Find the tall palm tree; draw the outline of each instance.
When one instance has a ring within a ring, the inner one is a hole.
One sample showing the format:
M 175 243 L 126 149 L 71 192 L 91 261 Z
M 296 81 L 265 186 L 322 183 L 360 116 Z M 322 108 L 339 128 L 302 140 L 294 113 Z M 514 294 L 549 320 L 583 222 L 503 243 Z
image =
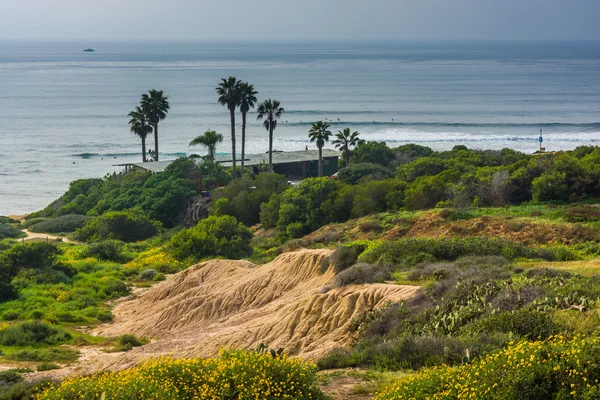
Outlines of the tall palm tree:
M 272 162 L 273 132 L 277 126 L 277 119 L 279 119 L 285 110 L 280 106 L 280 102 L 277 100 L 266 99 L 260 104 L 257 109 L 257 120 L 264 120 L 263 125 L 269 133 L 269 172 L 273 172 Z
M 332 142 L 336 148 L 342 150 L 345 163 L 345 166 L 348 166 L 349 160 L 350 151 L 350 147 L 354 147 L 358 145 L 359 141 L 359 132 L 356 131 L 351 133 L 350 128 L 346 128 L 342 131 L 337 131 L 339 132 L 335 134 L 335 138 Z
M 131 118 L 129 122 L 130 127 L 130 131 L 141 138 L 142 144 L 142 150 L 143 162 L 147 162 L 146 155 L 146 138 L 148 134 L 152 132 L 152 128 L 149 124 L 149 122 L 144 112 L 141 107 L 138 106 L 132 111 L 127 115 Z
M 208 157 L 211 162 L 214 162 L 216 150 L 216 145 L 223 142 L 223 135 L 213 130 L 208 130 L 202 135 L 198 136 L 189 143 L 189 146 L 203 145 L 208 151 Z
M 322 149 L 325 143 L 330 139 L 331 133 L 328 129 L 330 125 L 322 121 L 318 121 L 314 123 L 309 131 L 309 137 L 311 142 L 316 142 L 319 152 L 319 167 L 318 169 L 319 177 L 323 177 L 322 164 Z
M 153 156 L 155 161 L 159 161 L 158 127 L 158 123 L 166 118 L 170 107 L 168 100 L 168 96 L 166 96 L 162 90 L 150 89 L 148 94 L 144 93 L 141 98 L 141 105 L 146 115 L 146 116 L 153 128 L 154 134 L 154 143 L 155 147 Z
M 244 173 L 245 143 L 246 123 L 246 119 L 247 113 L 250 109 L 254 108 L 257 101 L 256 95 L 258 92 L 254 90 L 254 86 L 246 82 L 241 82 L 239 86 L 240 102 L 240 109 L 242 117 L 242 133 L 241 156 L 241 175 L 245 174 Z
M 218 99 L 219 104 L 226 106 L 230 113 L 232 148 L 232 153 L 233 167 L 232 178 L 235 179 L 237 174 L 236 167 L 236 149 L 235 126 L 235 113 L 236 107 L 240 105 L 240 82 L 236 77 L 230 76 L 228 79 L 222 78 L 221 84 L 220 82 L 216 89 L 219 98 Z

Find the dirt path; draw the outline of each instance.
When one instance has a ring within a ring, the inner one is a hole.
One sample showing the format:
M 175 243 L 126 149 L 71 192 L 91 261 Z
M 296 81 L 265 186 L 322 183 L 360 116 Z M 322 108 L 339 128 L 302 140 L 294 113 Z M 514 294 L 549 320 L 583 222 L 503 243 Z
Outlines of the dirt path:
M 50 241 L 62 241 L 68 243 L 79 243 L 71 240 L 65 237 L 61 236 L 57 236 L 45 233 L 38 233 L 32 232 L 27 229 L 21 229 L 27 236 L 20 239 L 26 241 L 40 239 Z M 27 215 L 10 215 L 8 217 L 18 221 L 21 223 L 25 222 Z

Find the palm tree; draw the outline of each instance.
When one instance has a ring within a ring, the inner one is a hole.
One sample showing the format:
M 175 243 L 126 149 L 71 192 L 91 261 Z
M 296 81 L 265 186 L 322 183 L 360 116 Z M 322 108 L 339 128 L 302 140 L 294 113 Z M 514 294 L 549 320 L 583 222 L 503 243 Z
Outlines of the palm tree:
M 218 100 L 219 104 L 227 106 L 230 113 L 232 148 L 233 169 L 232 178 L 235 179 L 237 174 L 236 168 L 235 127 L 235 113 L 236 107 L 240 105 L 240 82 L 236 77 L 230 76 L 228 79 L 223 78 L 216 89 L 217 93 L 219 96 Z
M 129 122 L 130 127 L 130 131 L 141 138 L 142 144 L 142 150 L 143 162 L 147 162 L 146 155 L 146 138 L 148 134 L 152 132 L 152 128 L 149 124 L 145 114 L 143 110 L 138 106 L 132 111 L 127 115 L 131 118 Z
M 277 119 L 279 119 L 285 110 L 280 106 L 280 102 L 277 100 L 266 99 L 260 104 L 257 109 L 257 119 L 261 120 L 265 119 L 263 125 L 269 133 L 269 172 L 273 172 L 272 161 L 273 133 L 277 126 Z
M 314 123 L 309 131 L 309 137 L 311 142 L 316 142 L 319 152 L 319 166 L 318 170 L 319 174 L 319 178 L 323 176 L 322 165 L 322 149 L 325 143 L 330 139 L 331 133 L 328 129 L 330 125 L 322 121 L 318 121 Z
M 153 156 L 155 161 L 159 161 L 158 127 L 158 123 L 166 118 L 170 107 L 167 97 L 162 90 L 150 89 L 148 94 L 144 93 L 141 98 L 141 106 L 145 113 L 148 120 L 153 127 L 154 135 L 154 141 L 155 147 Z
M 256 95 L 258 92 L 254 90 L 254 86 L 246 82 L 242 82 L 239 86 L 240 102 L 240 109 L 242 116 L 242 133 L 241 156 L 241 174 L 244 174 L 245 143 L 246 124 L 246 120 L 247 112 L 254 107 L 257 100 Z
M 203 145 L 208 151 L 208 159 L 212 162 L 214 162 L 216 150 L 216 145 L 223 142 L 223 135 L 213 130 L 207 130 L 202 136 L 198 136 L 189 143 L 189 146 Z
M 356 131 L 351 133 L 350 128 L 346 128 L 342 131 L 339 131 L 335 136 L 336 139 L 332 141 L 336 148 L 342 150 L 345 163 L 345 166 L 348 166 L 349 160 L 350 151 L 350 147 L 354 147 L 358 145 L 359 141 L 359 132 Z

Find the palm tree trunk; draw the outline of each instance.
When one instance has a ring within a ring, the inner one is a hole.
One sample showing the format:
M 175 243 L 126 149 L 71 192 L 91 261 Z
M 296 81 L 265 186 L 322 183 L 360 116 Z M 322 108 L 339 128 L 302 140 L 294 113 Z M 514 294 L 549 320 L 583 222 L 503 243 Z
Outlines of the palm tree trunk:
M 319 177 L 322 177 L 323 175 L 322 166 L 323 168 L 322 161 L 322 146 L 320 146 L 318 147 L 319 153 L 319 162 L 318 169 Z
M 269 172 L 273 172 L 272 157 L 273 137 L 273 129 L 272 120 L 270 121 L 269 130 Z
M 210 145 L 208 148 L 208 156 L 210 161 L 213 162 L 214 162 L 216 149 L 215 146 L 216 145 Z
M 146 137 L 142 137 L 141 139 L 142 143 L 142 150 L 143 162 L 145 162 L 147 161 L 146 156 Z
M 348 145 L 349 144 L 345 143 L 344 156 L 345 160 L 345 164 L 346 168 L 348 166 L 349 158 L 349 150 Z
M 233 107 L 230 111 L 231 132 L 232 146 L 232 161 L 233 159 L 232 165 L 233 169 L 232 174 L 232 179 L 236 179 L 237 175 L 236 166 L 236 145 L 235 140 L 236 142 L 235 133 L 235 110 Z
M 155 161 L 159 161 L 159 154 L 158 135 L 158 123 L 155 123 L 154 126 L 154 136 L 155 152 L 154 159 Z
M 246 114 L 244 111 L 242 114 L 242 134 L 241 139 L 242 137 L 241 152 L 241 171 L 240 176 L 244 176 L 244 168 L 245 148 L 245 141 L 246 121 Z

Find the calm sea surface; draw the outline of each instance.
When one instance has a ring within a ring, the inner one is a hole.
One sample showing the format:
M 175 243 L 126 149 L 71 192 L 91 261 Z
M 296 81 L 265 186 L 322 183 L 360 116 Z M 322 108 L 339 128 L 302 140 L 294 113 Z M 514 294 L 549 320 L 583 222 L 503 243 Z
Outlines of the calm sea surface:
M 314 148 L 306 139 L 310 123 L 320 119 L 331 121 L 334 131 L 347 127 L 359 131 L 365 140 L 385 140 L 391 147 L 414 141 L 441 150 L 460 144 L 476 148 L 513 148 L 528 152 L 536 151 L 539 128 L 544 130 L 546 150 L 571 149 L 583 144 L 600 144 L 600 42 L 544 43 L 344 43 L 241 44 L 57 43 L 0 42 L 0 214 L 30 212 L 41 208 L 62 194 L 74 178 L 98 177 L 120 169 L 111 165 L 141 160 L 139 139 L 129 132 L 127 114 L 137 105 L 141 93 L 152 88 L 163 89 L 170 97 L 171 111 L 159 127 L 161 158 L 171 159 L 191 153 L 186 143 L 209 128 L 222 132 L 227 140 L 217 149 L 222 155 L 230 151 L 228 110 L 216 103 L 215 87 L 221 77 L 232 75 L 255 84 L 259 99 L 272 98 L 280 100 L 286 111 L 275 134 L 275 150 Z M 247 152 L 265 152 L 268 146 L 266 131 L 250 114 Z M 87 46 L 97 49 L 95 53 L 82 52 Z

